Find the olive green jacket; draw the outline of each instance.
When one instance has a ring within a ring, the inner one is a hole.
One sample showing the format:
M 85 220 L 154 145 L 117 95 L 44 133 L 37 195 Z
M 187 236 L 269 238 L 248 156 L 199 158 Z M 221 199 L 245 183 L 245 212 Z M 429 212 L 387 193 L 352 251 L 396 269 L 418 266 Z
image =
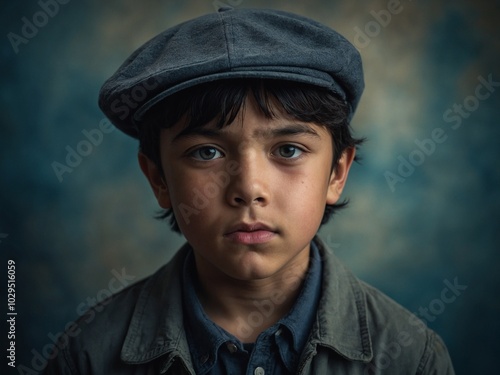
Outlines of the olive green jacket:
M 298 374 L 337 375 L 394 375 L 417 374 L 452 375 L 454 371 L 446 348 L 441 339 L 412 314 L 379 291 L 357 279 L 333 254 L 319 238 L 315 238 L 323 260 L 323 288 L 316 319 L 299 363 Z M 104 374 L 108 375 L 147 374 L 194 374 L 190 353 L 183 323 L 183 305 L 181 292 L 182 266 L 190 247 L 186 243 L 171 261 L 150 277 L 131 286 L 115 295 L 100 306 L 95 307 L 77 321 L 79 328 L 59 344 L 57 357 L 49 362 L 45 374 Z

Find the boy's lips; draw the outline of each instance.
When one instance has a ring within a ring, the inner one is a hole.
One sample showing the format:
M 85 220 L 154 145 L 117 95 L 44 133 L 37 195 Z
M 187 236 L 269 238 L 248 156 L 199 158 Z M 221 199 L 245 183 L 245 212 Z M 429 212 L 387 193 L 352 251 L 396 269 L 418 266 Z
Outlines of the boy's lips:
M 227 233 L 223 236 L 234 242 L 244 244 L 258 244 L 265 243 L 273 239 L 277 235 L 277 231 L 265 224 L 258 222 L 254 223 L 240 223 L 230 228 Z

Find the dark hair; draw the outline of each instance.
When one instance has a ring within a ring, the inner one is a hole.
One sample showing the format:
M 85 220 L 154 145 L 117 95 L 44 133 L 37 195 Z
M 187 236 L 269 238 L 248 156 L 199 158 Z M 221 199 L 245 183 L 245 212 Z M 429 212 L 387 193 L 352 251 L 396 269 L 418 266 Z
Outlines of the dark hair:
M 333 141 L 333 159 L 331 172 L 335 168 L 342 154 L 346 148 L 359 146 L 365 139 L 355 139 L 351 133 L 349 122 L 349 105 L 327 89 L 312 85 L 280 80 L 262 79 L 227 79 L 203 84 L 183 90 L 168 97 L 151 109 L 145 118 L 139 132 L 140 150 L 162 170 L 159 141 L 160 130 L 174 126 L 182 119 L 187 122 L 186 129 L 192 129 L 203 126 L 214 120 L 219 129 L 233 122 L 249 94 L 253 95 L 260 110 L 269 119 L 282 115 L 305 122 L 312 122 L 324 126 L 330 131 Z M 348 199 L 333 205 L 326 205 L 321 224 L 325 224 L 336 210 L 346 207 Z M 168 209 L 158 213 L 157 218 L 169 220 L 172 229 L 177 232 L 181 232 L 172 209 Z

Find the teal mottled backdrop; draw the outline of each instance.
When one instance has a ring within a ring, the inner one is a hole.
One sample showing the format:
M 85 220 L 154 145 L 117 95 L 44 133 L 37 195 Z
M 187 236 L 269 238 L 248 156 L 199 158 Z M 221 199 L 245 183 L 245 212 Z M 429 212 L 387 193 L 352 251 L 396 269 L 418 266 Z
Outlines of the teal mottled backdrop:
M 499 163 L 500 65 L 500 1 L 354 0 L 336 1 L 220 0 L 240 7 L 268 7 L 296 12 L 318 20 L 338 30 L 357 46 L 365 62 L 366 90 L 352 124 L 357 134 L 369 138 L 362 152 L 363 164 L 354 166 L 345 193 L 352 205 L 320 232 L 355 273 L 425 319 L 446 341 L 458 374 L 497 374 L 500 326 L 500 228 Z M 183 240 L 153 218 L 157 205 L 136 163 L 137 143 L 119 132 L 107 129 L 96 104 L 99 87 L 134 49 L 166 27 L 213 10 L 212 0 L 184 1 L 75 1 L 36 0 L 2 2 L 1 24 L 0 103 L 0 246 L 2 275 L 6 274 L 7 258 L 15 259 L 17 274 L 17 315 L 16 336 L 17 364 L 32 368 L 42 362 L 44 349 L 50 347 L 51 338 L 96 298 L 106 296 L 110 280 L 123 270 L 137 280 L 151 273 L 168 260 Z M 441 294 L 449 282 L 468 286 L 451 301 L 444 302 Z M 89 149 L 81 145 L 86 133 L 101 126 L 104 131 Z M 77 147 L 84 157 L 67 156 Z M 0 314 L 6 312 L 6 303 L 1 302 Z M 54 163 L 67 169 L 55 172 Z M 1 284 L 2 302 L 7 287 Z

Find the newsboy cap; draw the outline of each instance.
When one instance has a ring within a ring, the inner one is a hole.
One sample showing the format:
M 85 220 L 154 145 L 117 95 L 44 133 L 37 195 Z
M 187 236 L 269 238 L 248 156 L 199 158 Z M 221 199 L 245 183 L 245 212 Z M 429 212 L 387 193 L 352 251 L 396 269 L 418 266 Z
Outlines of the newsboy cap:
M 138 130 L 147 111 L 167 97 L 179 91 L 199 84 L 222 79 L 239 78 L 279 79 L 315 85 L 329 89 L 349 104 L 351 118 L 355 110 L 364 87 L 362 65 L 360 55 L 354 46 L 334 30 L 309 18 L 278 10 L 248 9 L 224 7 L 215 12 L 188 21 L 168 29 L 147 42 L 135 51 L 102 86 L 99 97 L 99 106 L 113 124 L 130 136 L 138 138 Z

